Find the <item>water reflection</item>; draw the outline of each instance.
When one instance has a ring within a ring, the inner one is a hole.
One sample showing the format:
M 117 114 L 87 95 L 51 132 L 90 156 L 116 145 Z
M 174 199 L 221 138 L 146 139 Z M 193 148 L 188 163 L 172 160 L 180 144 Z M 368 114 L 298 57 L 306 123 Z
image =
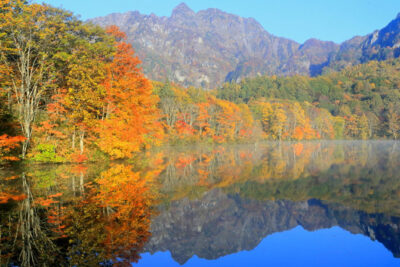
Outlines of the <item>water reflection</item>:
M 300 225 L 310 231 L 338 226 L 353 233 L 360 233 L 380 242 L 393 253 L 394 257 L 400 257 L 400 236 L 399 229 L 400 201 L 400 148 L 397 142 L 311 142 L 307 143 L 280 144 L 276 143 L 251 146 L 222 147 L 209 151 L 169 151 L 166 169 L 160 177 L 165 204 L 160 206 L 160 215 L 152 221 L 152 237 L 145 250 L 152 253 L 159 251 L 170 251 L 176 261 L 183 264 L 194 255 L 207 259 L 214 259 L 240 251 L 254 249 L 262 239 L 273 233 L 284 231 Z
M 314 199 L 306 201 L 293 202 L 288 200 L 264 201 L 241 198 L 238 194 L 228 195 L 218 188 L 206 193 L 202 199 L 196 200 L 183 199 L 172 203 L 169 207 L 162 210 L 161 215 L 154 219 L 152 226 L 152 237 L 145 250 L 152 253 L 159 251 L 170 251 L 173 258 L 182 265 L 195 255 L 201 258 L 214 259 L 241 251 L 254 249 L 264 238 L 274 233 L 285 231 L 300 226 L 309 231 L 338 226 L 355 234 L 362 234 L 380 242 L 393 253 L 395 257 L 400 257 L 400 221 L 398 217 L 393 217 L 382 214 L 371 214 L 336 204 L 329 204 Z
M 174 259 L 182 265 L 194 255 L 207 259 L 214 259 L 240 251 L 254 249 L 266 236 L 291 229 L 299 225 L 310 231 L 338 226 L 352 233 L 358 233 L 380 242 L 396 257 L 400 257 L 400 145 L 396 142 L 306 142 L 302 143 L 273 143 L 212 147 L 196 147 L 168 148 L 138 156 L 133 163 L 119 163 L 88 165 L 33 166 L 19 170 L 2 170 L 0 184 L 0 266 L 12 265 L 33 266 L 37 265 L 58 266 L 128 265 L 138 261 L 142 252 L 170 251 Z
M 109 166 L 107 170 L 99 172 L 94 178 L 85 180 L 87 167 L 83 166 L 75 166 L 65 173 L 64 166 L 51 172 L 43 170 L 30 173 L 24 173 L 3 181 L 14 181 L 14 187 L 3 185 L 1 212 L 1 265 L 42 266 L 92 266 L 103 265 L 128 266 L 139 259 L 139 254 L 150 235 L 150 221 L 156 194 L 152 192 L 151 184 L 153 179 L 152 172 L 143 173 L 133 172 L 130 165 L 117 164 Z
M 207 152 L 202 151 L 190 152 L 168 151 L 166 171 L 161 174 L 160 180 L 162 185 L 160 190 L 169 202 L 184 197 L 192 198 L 201 197 L 205 192 L 215 188 L 221 188 L 228 193 L 237 193 L 244 198 L 271 200 L 287 199 L 294 201 L 301 201 L 315 198 L 342 204 L 368 212 L 383 212 L 399 216 L 400 212 L 400 145 L 396 142 L 311 142 L 307 143 L 282 144 L 275 143 L 252 146 L 221 147 Z

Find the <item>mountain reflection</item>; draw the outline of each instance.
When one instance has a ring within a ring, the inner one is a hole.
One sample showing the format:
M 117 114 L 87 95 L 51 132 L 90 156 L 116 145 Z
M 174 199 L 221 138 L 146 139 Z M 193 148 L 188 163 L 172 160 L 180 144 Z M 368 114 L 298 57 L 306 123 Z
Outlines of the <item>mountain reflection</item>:
M 133 164 L 125 162 L 94 165 L 50 165 L 36 166 L 19 170 L 2 170 L 0 184 L 0 266 L 18 265 L 23 266 L 59 266 L 128 265 L 139 260 L 142 252 L 170 251 L 176 261 L 183 264 L 194 255 L 207 259 L 213 259 L 244 250 L 253 250 L 267 235 L 288 230 L 299 225 L 310 231 L 338 226 L 352 233 L 362 234 L 380 242 L 396 257 L 400 257 L 400 147 L 396 142 L 329 142 L 273 143 L 212 147 L 172 147 L 138 156 Z
M 267 235 L 288 230 L 300 225 L 310 231 L 338 226 L 351 232 L 363 234 L 382 243 L 396 257 L 400 257 L 400 163 L 400 146 L 395 142 L 310 142 L 308 143 L 275 143 L 250 146 L 223 147 L 210 151 L 196 151 L 190 148 L 191 152 L 169 151 L 166 168 L 160 177 L 161 187 L 159 191 L 163 192 L 164 204 L 159 206 L 160 215 L 152 220 L 152 237 L 144 250 L 152 253 L 169 250 L 176 261 L 183 264 L 194 255 L 207 259 L 214 259 L 244 250 L 253 250 Z
M 274 233 L 289 230 L 299 225 L 310 231 L 338 226 L 355 234 L 363 234 L 380 242 L 393 253 L 395 257 L 400 257 L 400 222 L 399 217 L 393 217 L 382 214 L 370 214 L 337 204 L 329 204 L 314 199 L 296 202 L 287 200 L 263 201 L 258 200 L 244 199 L 237 195 L 228 195 L 220 189 L 215 189 L 206 193 L 201 200 L 193 200 L 183 199 L 175 202 L 167 209 L 162 210 L 161 215 L 154 219 L 152 223 L 152 237 L 145 250 L 152 253 L 169 250 L 176 261 L 182 264 L 195 255 L 201 258 L 214 259 L 245 250 L 249 251 L 255 248 L 265 237 Z

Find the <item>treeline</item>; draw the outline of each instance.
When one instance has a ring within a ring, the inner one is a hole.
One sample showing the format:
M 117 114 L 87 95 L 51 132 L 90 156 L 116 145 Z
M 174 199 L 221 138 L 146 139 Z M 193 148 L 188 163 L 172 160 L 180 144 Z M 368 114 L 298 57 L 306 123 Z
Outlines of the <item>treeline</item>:
M 302 76 L 284 77 L 268 76 L 246 79 L 239 83 L 227 83 L 217 90 L 217 97 L 237 103 L 246 103 L 250 105 L 261 99 L 273 99 L 278 102 L 285 100 L 297 101 L 301 103 L 309 103 L 314 107 L 329 111 L 331 116 L 337 116 L 344 119 L 343 138 L 381 138 L 398 139 L 400 131 L 400 60 L 395 59 L 381 62 L 374 61 L 364 64 L 347 68 L 340 72 L 336 72 L 313 78 Z
M 154 91 L 160 98 L 159 105 L 162 115 L 161 119 L 170 142 L 176 142 L 199 141 L 220 143 L 224 142 L 246 140 L 253 140 L 258 137 L 256 124 L 252 113 L 247 104 L 236 104 L 232 102 L 216 98 L 214 94 L 198 88 L 191 87 L 185 88 L 167 82 L 163 83 L 159 82 L 154 82 Z
M 301 140 L 324 139 L 340 139 L 347 138 L 368 139 L 368 125 L 367 118 L 363 116 L 354 120 L 354 116 L 350 121 L 345 117 L 332 115 L 328 110 L 306 102 L 299 102 L 294 100 L 259 98 L 246 102 L 225 100 L 215 96 L 220 91 L 206 91 L 194 88 L 182 88 L 168 82 L 164 83 L 154 82 L 154 92 L 160 96 L 159 106 L 163 115 L 162 121 L 165 125 L 169 141 L 175 142 L 200 141 L 221 143 L 234 141 L 275 140 Z

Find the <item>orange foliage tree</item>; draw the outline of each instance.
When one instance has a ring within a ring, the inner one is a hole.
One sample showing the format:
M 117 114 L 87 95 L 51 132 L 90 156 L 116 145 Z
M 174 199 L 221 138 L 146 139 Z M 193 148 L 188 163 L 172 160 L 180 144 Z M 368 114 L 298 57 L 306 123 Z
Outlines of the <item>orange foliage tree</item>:
M 121 41 L 125 38 L 125 34 L 121 33 L 116 26 L 110 26 L 106 32 L 115 37 L 118 41 L 115 45 L 116 51 L 112 61 L 107 67 L 106 77 L 104 84 L 106 91 L 105 115 L 97 129 L 99 136 L 97 143 L 100 149 L 110 155 L 113 159 L 122 158 L 129 158 L 133 152 L 139 151 L 142 146 L 147 146 L 162 138 L 161 127 L 159 121 L 159 110 L 157 109 L 158 97 L 152 93 L 152 87 L 150 83 L 144 76 L 139 68 L 140 60 L 134 55 L 134 51 L 131 45 Z
M 0 162 L 3 161 L 15 161 L 19 160 L 19 158 L 11 155 L 14 149 L 20 147 L 21 143 L 25 140 L 25 137 L 20 136 L 16 136 L 12 137 L 5 134 L 1 136 L 0 137 Z

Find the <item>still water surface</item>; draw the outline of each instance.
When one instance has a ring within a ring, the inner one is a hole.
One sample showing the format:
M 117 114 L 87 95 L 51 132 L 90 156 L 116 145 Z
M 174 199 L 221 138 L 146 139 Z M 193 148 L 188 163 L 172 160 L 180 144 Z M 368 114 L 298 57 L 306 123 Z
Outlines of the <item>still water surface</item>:
M 61 265 L 91 266 L 111 264 L 112 259 L 119 265 L 162 266 L 400 266 L 400 143 L 387 141 L 365 142 L 348 142 L 265 143 L 249 145 L 167 148 L 138 156 L 132 163 L 122 162 L 93 165 L 36 165 L 25 168 L 1 169 L 0 192 L 0 222 L 1 228 L 0 265 Z

